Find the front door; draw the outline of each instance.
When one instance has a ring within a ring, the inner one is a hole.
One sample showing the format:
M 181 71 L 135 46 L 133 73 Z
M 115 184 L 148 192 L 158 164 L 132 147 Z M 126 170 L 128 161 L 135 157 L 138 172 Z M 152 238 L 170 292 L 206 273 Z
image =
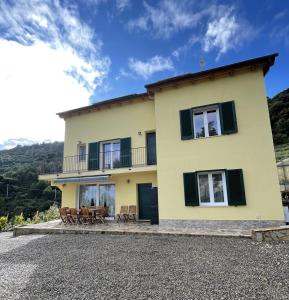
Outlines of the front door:
M 150 220 L 151 218 L 151 201 L 152 185 L 151 183 L 147 183 L 145 184 L 138 184 L 138 194 L 139 214 L 139 219 L 142 220 Z

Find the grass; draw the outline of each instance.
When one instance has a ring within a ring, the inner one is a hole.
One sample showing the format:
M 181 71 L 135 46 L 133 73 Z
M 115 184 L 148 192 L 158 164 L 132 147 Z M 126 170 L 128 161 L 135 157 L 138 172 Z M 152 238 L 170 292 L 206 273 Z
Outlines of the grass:
M 275 151 L 276 161 L 280 161 L 286 158 L 289 158 L 289 143 L 286 144 L 275 146 Z

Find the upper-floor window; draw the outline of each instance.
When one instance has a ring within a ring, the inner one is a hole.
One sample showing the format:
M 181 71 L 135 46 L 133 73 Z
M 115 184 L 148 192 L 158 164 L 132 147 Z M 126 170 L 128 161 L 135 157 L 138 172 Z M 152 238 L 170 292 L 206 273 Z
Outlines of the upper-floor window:
M 78 149 L 78 155 L 79 161 L 85 161 L 86 159 L 86 144 L 79 144 Z
M 238 131 L 235 107 L 234 101 L 230 101 L 226 102 L 219 103 L 198 107 L 185 109 L 180 111 L 180 119 L 181 139 L 184 140 L 195 139 L 236 133 Z
M 194 132 L 194 136 L 195 138 L 199 138 L 213 136 L 220 135 L 221 133 L 220 120 L 219 113 L 219 109 L 215 107 L 199 110 L 193 110 Z
M 120 167 L 120 140 L 116 140 L 112 141 L 102 142 L 101 146 L 102 158 L 102 162 L 103 168 L 108 169 L 117 168 L 115 167 Z

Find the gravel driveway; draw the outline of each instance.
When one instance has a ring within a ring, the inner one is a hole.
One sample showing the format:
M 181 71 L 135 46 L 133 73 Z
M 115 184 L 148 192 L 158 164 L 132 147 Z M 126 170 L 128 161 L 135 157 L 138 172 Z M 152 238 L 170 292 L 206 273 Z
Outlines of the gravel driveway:
M 10 233 L 0 233 L 0 299 L 183 299 L 289 299 L 289 243 L 278 243 L 274 244 L 254 242 L 248 239 L 228 238 L 189 237 L 128 236 L 118 235 L 68 235 L 24 236 L 12 238 Z

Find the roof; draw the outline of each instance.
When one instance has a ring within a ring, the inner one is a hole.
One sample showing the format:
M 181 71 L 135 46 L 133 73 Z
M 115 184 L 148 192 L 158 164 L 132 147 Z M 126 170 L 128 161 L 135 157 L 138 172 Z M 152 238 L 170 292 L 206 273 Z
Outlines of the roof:
M 270 67 L 274 65 L 275 59 L 278 55 L 278 53 L 274 53 L 272 54 L 247 60 L 232 64 L 226 65 L 216 68 L 194 73 L 189 73 L 169 78 L 145 85 L 145 88 L 150 92 L 155 88 L 159 88 L 164 86 L 175 85 L 179 83 L 194 80 L 205 78 L 213 78 L 214 74 L 229 72 L 233 72 L 240 69 L 247 68 L 253 68 L 262 67 L 264 76 L 269 71 Z M 63 118 L 70 116 L 92 111 L 99 109 L 100 107 L 104 107 L 109 105 L 119 103 L 128 102 L 134 99 L 141 98 L 146 98 L 150 95 L 147 93 L 142 93 L 138 94 L 132 94 L 110 99 L 105 100 L 91 105 L 62 112 L 56 114 L 60 117 Z
M 91 105 L 78 108 L 62 112 L 56 114 L 60 117 L 63 118 L 69 115 L 73 115 L 84 112 L 88 112 L 96 109 L 101 107 L 113 104 L 126 102 L 134 99 L 147 97 L 148 96 L 147 93 L 142 93 L 138 94 L 132 94 L 106 100 L 95 103 Z
M 218 73 L 223 72 L 230 71 L 242 68 L 256 66 L 262 66 L 263 70 L 263 74 L 265 75 L 273 64 L 274 66 L 275 59 L 278 55 L 278 53 L 274 53 L 269 55 L 255 58 L 248 60 L 242 61 L 237 63 L 226 65 L 219 67 L 199 72 L 195 73 L 189 73 L 169 78 L 145 85 L 146 88 L 149 89 L 166 85 L 175 84 L 179 82 L 189 80 L 196 79 L 212 75 Z

